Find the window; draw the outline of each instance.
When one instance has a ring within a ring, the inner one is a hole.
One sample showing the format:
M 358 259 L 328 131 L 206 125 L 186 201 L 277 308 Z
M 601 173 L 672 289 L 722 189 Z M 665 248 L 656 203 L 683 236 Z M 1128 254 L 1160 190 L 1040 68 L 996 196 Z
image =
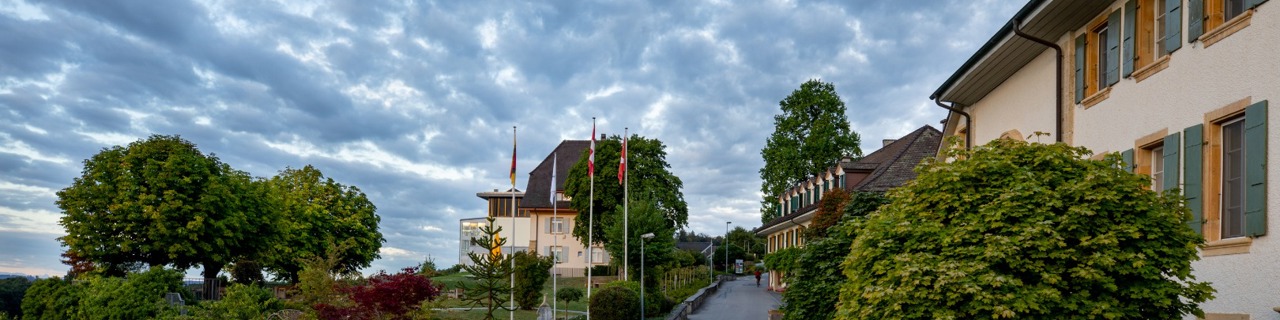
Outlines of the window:
M 1228 21 L 1238 16 L 1244 12 L 1245 8 L 1245 4 L 1243 0 L 1223 0 L 1223 20 Z
M 1249 98 L 1245 98 L 1205 114 L 1205 123 L 1184 130 L 1187 139 L 1185 151 L 1186 195 L 1193 217 L 1189 223 L 1192 229 L 1202 233 L 1207 241 L 1202 250 L 1205 256 L 1247 253 L 1254 238 L 1266 235 L 1267 229 L 1266 209 L 1267 195 L 1266 189 L 1267 119 L 1267 101 L 1251 103 Z
M 554 234 L 561 234 L 566 232 L 565 223 L 565 218 L 561 217 L 553 217 L 548 219 L 548 223 L 549 233 Z
M 604 251 L 599 248 L 594 248 L 591 250 L 591 259 L 593 264 L 604 263 Z
M 1091 106 L 1105 98 L 1104 89 L 1118 82 L 1120 73 L 1120 39 L 1121 11 L 1117 10 L 1100 16 L 1090 23 L 1084 33 L 1078 36 L 1076 40 L 1076 64 L 1075 68 L 1076 102 Z M 1086 100 L 1085 97 L 1093 97 L 1097 95 L 1101 97 Z
M 1221 235 L 1224 239 L 1244 236 L 1244 206 L 1245 188 L 1243 172 L 1244 164 L 1244 154 L 1243 131 L 1244 124 L 1243 119 L 1233 119 L 1222 125 L 1222 160 L 1221 176 L 1222 184 L 1220 188 L 1221 195 Z
M 564 246 L 549 246 L 548 251 L 549 255 L 555 259 L 555 263 L 560 263 L 565 262 L 564 253 Z
M 1248 26 L 1251 19 L 1252 9 L 1267 0 L 1187 0 L 1189 21 L 1188 26 L 1188 41 L 1201 40 L 1206 48 L 1234 33 Z

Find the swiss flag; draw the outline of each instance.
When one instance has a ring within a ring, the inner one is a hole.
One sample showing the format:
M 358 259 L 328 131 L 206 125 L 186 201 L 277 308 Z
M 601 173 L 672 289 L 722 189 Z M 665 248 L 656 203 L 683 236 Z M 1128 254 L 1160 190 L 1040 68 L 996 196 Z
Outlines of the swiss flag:
M 627 142 L 625 138 L 622 142 L 622 148 L 619 167 L 618 172 L 618 178 L 620 184 L 625 181 L 627 161 Z
M 594 164 L 595 158 L 594 154 L 595 148 L 595 141 L 596 129 L 593 121 L 593 127 L 591 137 L 591 143 L 589 153 L 589 163 L 588 161 L 589 176 L 594 176 Z

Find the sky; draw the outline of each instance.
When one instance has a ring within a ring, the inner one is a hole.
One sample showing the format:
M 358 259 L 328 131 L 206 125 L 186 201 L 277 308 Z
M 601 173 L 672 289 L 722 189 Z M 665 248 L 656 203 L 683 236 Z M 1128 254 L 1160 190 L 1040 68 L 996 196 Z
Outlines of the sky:
M 457 263 L 459 219 L 485 216 L 485 203 L 475 193 L 509 186 L 512 126 L 519 127 L 518 187 L 524 189 L 529 172 L 563 139 L 589 140 L 593 116 L 600 134 L 620 135 L 623 130 L 665 142 L 672 172 L 682 179 L 689 210 L 688 231 L 722 235 L 725 220 L 747 229 L 759 226 L 761 152 L 782 99 L 810 78 L 832 83 L 845 104 L 852 129 L 862 136 L 864 154 L 925 124 L 938 128 L 946 113 L 927 97 L 1026 2 L 990 0 L 964 1 L 411 1 L 180 0 L 150 1 L 0 0 L 0 272 L 61 276 L 68 268 L 59 262 L 61 228 L 55 194 L 80 175 L 84 161 L 104 148 L 137 141 L 153 134 L 178 135 L 238 169 L 262 178 L 310 164 L 342 184 L 359 187 L 376 206 L 386 241 L 367 273 L 416 265 L 430 255 L 441 268 Z

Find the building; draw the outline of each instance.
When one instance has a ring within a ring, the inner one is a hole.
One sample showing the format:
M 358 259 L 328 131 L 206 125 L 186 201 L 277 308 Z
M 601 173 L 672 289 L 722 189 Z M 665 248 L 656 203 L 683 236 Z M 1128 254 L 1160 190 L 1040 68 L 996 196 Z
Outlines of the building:
M 777 199 L 781 209 L 780 216 L 755 229 L 755 234 L 766 238 L 766 253 L 772 253 L 778 250 L 805 245 L 804 231 L 816 216 L 816 212 L 824 192 L 837 189 L 853 192 L 883 192 L 902 185 L 915 178 L 914 168 L 924 159 L 934 156 L 941 142 L 941 132 L 926 125 L 896 140 L 886 140 L 883 147 L 856 161 L 849 157 L 844 157 L 836 164 L 806 180 L 794 185 Z M 769 290 L 785 291 L 786 275 L 776 270 L 770 270 Z
M 1194 215 L 1189 225 L 1207 240 L 1200 250 L 1201 259 L 1192 263 L 1197 280 L 1212 282 L 1216 298 L 1201 305 L 1208 319 L 1274 319 L 1280 303 L 1280 280 L 1269 266 L 1280 259 L 1280 242 L 1268 234 L 1280 190 L 1267 188 L 1277 177 L 1267 173 L 1267 167 L 1279 167 L 1275 134 L 1269 134 L 1268 100 L 1280 98 L 1280 67 L 1275 54 L 1280 51 L 1280 6 L 1264 0 L 1126 0 L 1092 1 L 1032 0 L 933 93 L 931 99 L 950 111 L 943 131 L 945 135 L 964 137 L 971 146 L 1002 138 L 1021 139 L 1034 132 L 1051 133 L 1043 142 L 1057 141 L 1094 150 L 1095 154 L 1120 153 L 1130 170 L 1152 176 L 1154 189 L 1181 189 Z
M 587 266 L 608 265 L 610 261 L 609 254 L 598 244 L 590 253 L 572 233 L 578 213 L 569 204 L 570 198 L 564 194 L 564 185 L 569 175 L 569 170 L 590 147 L 590 140 L 564 140 L 529 174 L 526 197 L 521 204 L 521 209 L 527 211 L 530 218 L 528 246 L 543 255 L 557 257 L 557 263 L 554 269 L 557 274 L 567 277 L 577 277 L 586 276 Z M 553 195 L 551 180 L 553 169 L 555 173 L 555 190 Z
M 530 231 L 530 218 L 528 210 L 519 207 L 525 194 L 517 189 L 509 189 L 505 191 L 494 189 L 490 192 L 480 192 L 475 195 L 480 198 L 486 200 L 488 209 L 486 217 L 460 219 L 460 241 L 459 264 L 470 265 L 472 262 L 466 253 L 470 252 L 483 252 L 484 250 L 470 241 L 471 238 L 481 236 L 479 228 L 487 223 L 487 217 L 495 218 L 494 229 L 501 227 L 499 236 L 508 241 L 501 249 L 505 252 L 512 246 L 516 252 L 527 251 L 529 242 L 533 235 Z M 514 194 L 515 216 L 512 220 L 513 194 Z

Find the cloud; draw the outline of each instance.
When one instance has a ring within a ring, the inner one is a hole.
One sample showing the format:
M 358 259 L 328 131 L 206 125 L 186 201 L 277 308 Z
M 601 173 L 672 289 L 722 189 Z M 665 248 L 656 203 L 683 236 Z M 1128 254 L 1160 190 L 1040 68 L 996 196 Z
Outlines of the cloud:
M 513 126 L 519 126 L 520 189 L 529 170 L 563 139 L 589 139 L 591 117 L 598 117 L 599 133 L 621 134 L 623 129 L 665 142 L 672 171 L 684 180 L 692 231 L 719 235 L 724 220 L 746 227 L 758 225 L 760 149 L 771 130 L 778 102 L 805 81 L 816 78 L 833 83 L 846 104 L 853 129 L 862 135 L 865 153 L 924 124 L 936 125 L 944 113 L 925 98 L 1018 7 L 1002 1 L 912 2 L 765 1 L 759 2 L 618 1 L 601 3 L 464 1 L 338 2 L 215 0 L 148 2 L 126 1 L 0 1 L 0 55 L 0 135 L 0 243 L 23 252 L 0 256 L 0 270 L 65 270 L 58 262 L 56 191 L 68 186 L 81 173 L 81 161 L 104 149 L 158 134 L 178 134 L 235 167 L 266 178 L 287 167 L 315 166 L 339 182 L 361 188 L 377 206 L 386 243 L 370 270 L 393 270 L 420 263 L 425 255 L 437 256 L 440 267 L 456 263 L 458 219 L 484 216 L 485 204 L 475 192 L 506 187 Z

